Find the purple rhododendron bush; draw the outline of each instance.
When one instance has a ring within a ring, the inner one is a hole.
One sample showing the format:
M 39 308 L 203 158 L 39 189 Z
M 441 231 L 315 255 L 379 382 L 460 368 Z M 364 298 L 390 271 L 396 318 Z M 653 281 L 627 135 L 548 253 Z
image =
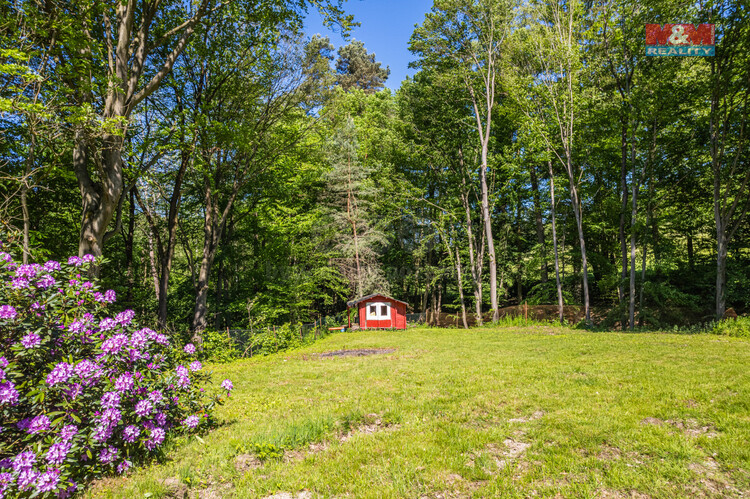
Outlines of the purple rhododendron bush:
M 113 313 L 114 291 L 100 291 L 95 279 L 87 278 L 91 265 L 95 264 L 93 257 L 71 257 L 66 264 L 50 260 L 44 264 L 20 265 L 7 253 L 0 251 L 0 430 L 0 497 L 67 497 L 86 482 L 107 473 L 124 473 L 133 465 L 158 452 L 166 437 L 172 433 L 196 432 L 213 425 L 212 410 L 233 387 L 228 379 L 211 395 L 205 390 L 212 380 L 195 356 L 195 347 L 189 344 L 179 350 L 171 348 L 168 336 L 136 324 L 133 310 Z

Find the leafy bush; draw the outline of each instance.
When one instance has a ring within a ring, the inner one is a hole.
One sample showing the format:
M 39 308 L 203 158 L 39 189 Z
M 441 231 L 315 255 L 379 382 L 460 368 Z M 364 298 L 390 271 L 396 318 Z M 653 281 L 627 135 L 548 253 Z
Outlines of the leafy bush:
M 86 278 L 95 262 L 93 257 L 71 257 L 65 265 L 51 260 L 44 264 L 19 265 L 5 252 L 0 253 L 0 426 L 0 495 L 27 497 L 66 495 L 76 490 L 80 483 L 110 472 L 124 473 L 135 463 L 159 451 L 168 434 L 195 432 L 212 424 L 212 410 L 221 400 L 219 392 L 209 396 L 201 386 L 210 382 L 210 374 L 203 372 L 192 345 L 185 346 L 184 351 L 171 350 L 167 336 L 137 325 L 132 311 L 128 310 L 115 314 L 110 310 L 116 294 L 111 290 L 101 293 L 96 281 Z M 233 387 L 227 379 L 221 387 L 228 392 Z
M 732 319 L 720 321 L 715 323 L 711 331 L 712 333 L 721 335 L 745 338 L 750 338 L 750 317 L 739 317 L 736 319 Z
M 202 347 L 199 353 L 199 359 L 219 363 L 226 363 L 238 359 L 241 353 L 237 349 L 234 341 L 225 332 L 213 330 L 205 330 L 201 333 L 202 343 Z
M 314 341 L 312 335 L 302 335 L 301 325 L 294 326 L 287 323 L 279 327 L 272 327 L 266 328 L 252 335 L 249 339 L 249 349 L 248 353 L 252 352 L 252 355 L 266 355 L 277 352 L 301 347 Z

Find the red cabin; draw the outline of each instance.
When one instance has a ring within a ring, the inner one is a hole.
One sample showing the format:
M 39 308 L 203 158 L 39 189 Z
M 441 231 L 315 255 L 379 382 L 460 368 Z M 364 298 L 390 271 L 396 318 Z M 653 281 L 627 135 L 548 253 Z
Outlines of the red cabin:
M 351 315 L 349 315 L 349 309 L 358 307 L 359 325 L 361 329 L 406 329 L 406 311 L 407 303 L 386 296 L 381 294 L 373 294 L 351 301 L 347 302 L 349 321 L 348 327 L 351 327 Z

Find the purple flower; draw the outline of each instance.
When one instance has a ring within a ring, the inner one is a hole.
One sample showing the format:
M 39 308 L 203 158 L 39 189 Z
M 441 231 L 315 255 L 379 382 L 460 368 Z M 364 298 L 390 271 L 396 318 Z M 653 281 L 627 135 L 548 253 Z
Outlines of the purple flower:
M 128 341 L 128 335 L 120 333 L 115 335 L 108 339 L 103 342 L 101 347 L 102 351 L 109 354 L 113 354 L 118 352 L 123 349 L 126 345 Z
M 187 368 L 183 366 L 180 365 L 175 368 L 175 372 L 178 377 L 184 377 L 188 376 L 189 372 Z
M 119 393 L 115 392 L 106 392 L 101 398 L 100 403 L 103 409 L 111 408 L 115 408 L 120 406 L 121 400 Z
M 202 367 L 202 363 L 196 360 L 190 364 L 190 370 L 194 372 L 200 370 Z
M 32 468 L 36 461 L 36 456 L 33 452 L 29 451 L 25 451 L 18 454 L 14 457 L 12 465 L 14 471 L 19 472 L 23 470 Z
M 4 473 L 0 473 L 0 497 L 4 497 L 5 493 L 13 482 L 13 478 L 12 474 L 7 472 L 2 472 Z
M 115 291 L 110 289 L 111 290 L 107 290 L 104 294 L 104 301 L 108 303 L 114 303 L 116 300 L 116 295 Z
M 12 262 L 12 257 L 6 252 L 0 252 L 0 261 L 8 262 Z
M 190 415 L 192 416 L 188 416 L 183 422 L 183 425 L 187 427 L 188 428 L 193 429 L 197 427 L 200 421 L 200 418 L 196 415 Z
M 121 474 L 125 473 L 131 466 L 131 462 L 127 460 L 123 460 L 117 467 L 117 471 L 120 475 Z
M 20 265 L 16 270 L 15 277 L 20 278 L 34 278 L 37 273 L 36 267 L 33 265 Z
M 92 374 L 96 373 L 100 368 L 97 364 L 88 359 L 84 359 L 75 366 L 74 370 L 77 376 L 79 376 L 82 380 L 92 376 Z
M 148 396 L 149 400 L 151 400 L 155 404 L 160 402 L 163 400 L 163 396 L 162 392 L 158 390 L 153 390 L 155 391 L 150 392 Z
M 137 427 L 133 425 L 128 425 L 123 431 L 123 440 L 129 443 L 133 443 L 140 435 L 140 431 Z
M 187 388 L 190 384 L 191 383 L 189 377 L 185 376 L 186 377 L 179 377 L 177 381 L 177 386 L 182 389 Z
M 19 392 L 15 388 L 14 382 L 8 381 L 6 382 L 0 383 L 0 405 L 8 403 L 11 405 L 17 405 L 19 398 Z
M 68 327 L 68 331 L 74 334 L 80 333 L 86 330 L 86 326 L 87 326 L 86 322 L 82 320 L 76 320 L 71 323 Z
M 114 319 L 110 318 L 106 318 L 101 321 L 100 320 L 99 327 L 100 331 L 105 331 L 113 329 L 118 325 L 116 321 Z
M 56 285 L 56 281 L 51 275 L 47 274 L 38 280 L 36 284 L 37 288 L 46 289 L 48 288 Z
M 68 442 L 53 443 L 48 450 L 45 457 L 48 462 L 53 465 L 61 465 L 67 456 L 68 452 L 69 452 L 72 445 Z
M 25 348 L 29 349 L 37 347 L 41 344 L 41 340 L 40 336 L 34 333 L 29 333 L 21 339 L 21 343 Z
M 8 366 L 9 362 L 7 360 L 4 356 L 0 356 L 0 367 L 4 368 Z
M 19 489 L 23 491 L 29 489 L 35 482 L 39 474 L 37 471 L 30 468 L 19 471 L 17 479 L 17 485 Z
M 83 263 L 82 259 L 76 256 L 70 256 L 68 260 L 67 265 L 72 265 L 77 267 L 81 265 Z
M 64 391 L 64 392 L 67 396 L 73 400 L 74 400 L 83 392 L 83 388 L 81 384 L 79 383 L 74 383 L 69 389 L 65 390 Z
M 2 368 L 0 368 L 0 381 L 5 380 L 6 374 Z
M 55 271 L 60 269 L 60 263 L 56 261 L 52 260 L 50 260 L 45 263 L 43 267 L 45 271 L 50 272 Z
M 83 256 L 82 261 L 83 263 L 87 263 L 94 262 L 95 260 L 95 256 L 91 254 L 87 254 Z
M 53 369 L 49 374 L 46 379 L 47 383 L 52 386 L 58 383 L 63 383 L 67 381 L 73 374 L 74 370 L 73 366 L 69 364 L 64 362 L 59 362 Z
M 57 470 L 49 470 L 39 475 L 36 482 L 36 490 L 42 493 L 46 492 L 50 492 L 56 489 L 58 485 L 60 472 Z
M 16 290 L 25 289 L 29 287 L 29 283 L 27 279 L 23 278 L 16 278 L 11 281 L 11 287 Z
M 227 391 L 231 391 L 233 388 L 233 384 L 229 379 L 225 379 L 221 384 L 221 387 L 227 390 Z
M 184 352 L 188 353 L 189 354 L 194 354 L 196 350 L 194 345 L 191 343 L 187 343 L 184 348 Z
M 73 425 L 67 425 L 62 428 L 60 435 L 63 442 L 69 442 L 78 432 L 77 426 Z
M 103 449 L 102 450 L 99 455 L 99 459 L 102 464 L 110 464 L 116 460 L 119 453 L 118 449 L 110 446 L 110 447 Z
M 9 305 L 2 305 L 4 306 L 0 306 L 0 319 L 14 319 L 17 315 L 15 308 Z
M 93 295 L 94 300 L 98 302 L 103 302 L 104 300 L 104 296 L 99 292 L 95 292 Z
M 166 425 L 167 417 L 165 413 L 159 412 L 161 413 L 157 413 L 154 417 L 154 419 L 158 425 L 162 426 Z
M 121 375 L 116 379 L 115 384 L 115 389 L 120 392 L 127 391 L 131 390 L 133 388 L 134 384 L 133 378 L 131 373 L 126 372 Z
M 148 450 L 152 450 L 156 447 L 160 445 L 163 441 L 165 437 L 165 432 L 162 428 L 156 427 L 150 430 L 150 435 L 149 439 L 145 443 L 145 445 Z
M 148 339 L 148 329 L 142 329 L 132 333 L 130 341 L 130 346 L 135 349 L 139 350 L 145 347 L 147 343 Z
M 112 428 L 109 424 L 101 423 L 96 426 L 92 435 L 92 440 L 99 442 L 104 442 L 108 440 L 112 435 Z
M 77 483 L 68 480 L 69 485 L 66 489 L 62 490 L 57 493 L 57 498 L 60 499 L 66 499 L 73 496 L 78 487 L 77 488 Z
M 153 410 L 153 403 L 149 400 L 145 399 L 138 402 L 135 407 L 134 411 L 139 417 L 144 417 L 150 414 Z
M 132 321 L 135 316 L 135 311 L 128 309 L 116 315 L 115 320 L 118 324 L 123 325 L 128 325 Z
M 40 415 L 32 418 L 26 433 L 33 434 L 48 430 L 50 427 L 50 422 L 49 418 L 45 415 Z
M 169 345 L 169 341 L 166 335 L 157 333 L 152 339 L 154 342 L 163 346 L 167 346 Z
M 101 418 L 103 423 L 109 424 L 110 426 L 115 425 L 122 420 L 122 414 L 120 410 L 116 408 L 108 408 L 103 411 Z

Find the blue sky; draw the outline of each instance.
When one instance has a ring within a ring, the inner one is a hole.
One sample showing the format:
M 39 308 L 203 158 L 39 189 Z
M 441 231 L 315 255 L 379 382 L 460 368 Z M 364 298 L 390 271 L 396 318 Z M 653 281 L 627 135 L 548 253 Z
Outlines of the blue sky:
M 351 38 L 362 41 L 369 52 L 374 52 L 378 61 L 390 67 L 391 73 L 386 83 L 386 87 L 396 90 L 407 75 L 413 75 L 415 71 L 408 68 L 408 63 L 414 59 L 408 48 L 408 42 L 416 24 L 422 24 L 426 13 L 430 11 L 433 0 L 348 0 L 344 6 L 347 13 L 352 14 L 361 25 L 352 30 Z M 306 24 L 306 30 L 309 36 L 318 33 L 329 37 L 336 48 L 347 43 L 337 33 L 333 33 L 322 25 L 321 18 L 315 9 L 311 8 Z

